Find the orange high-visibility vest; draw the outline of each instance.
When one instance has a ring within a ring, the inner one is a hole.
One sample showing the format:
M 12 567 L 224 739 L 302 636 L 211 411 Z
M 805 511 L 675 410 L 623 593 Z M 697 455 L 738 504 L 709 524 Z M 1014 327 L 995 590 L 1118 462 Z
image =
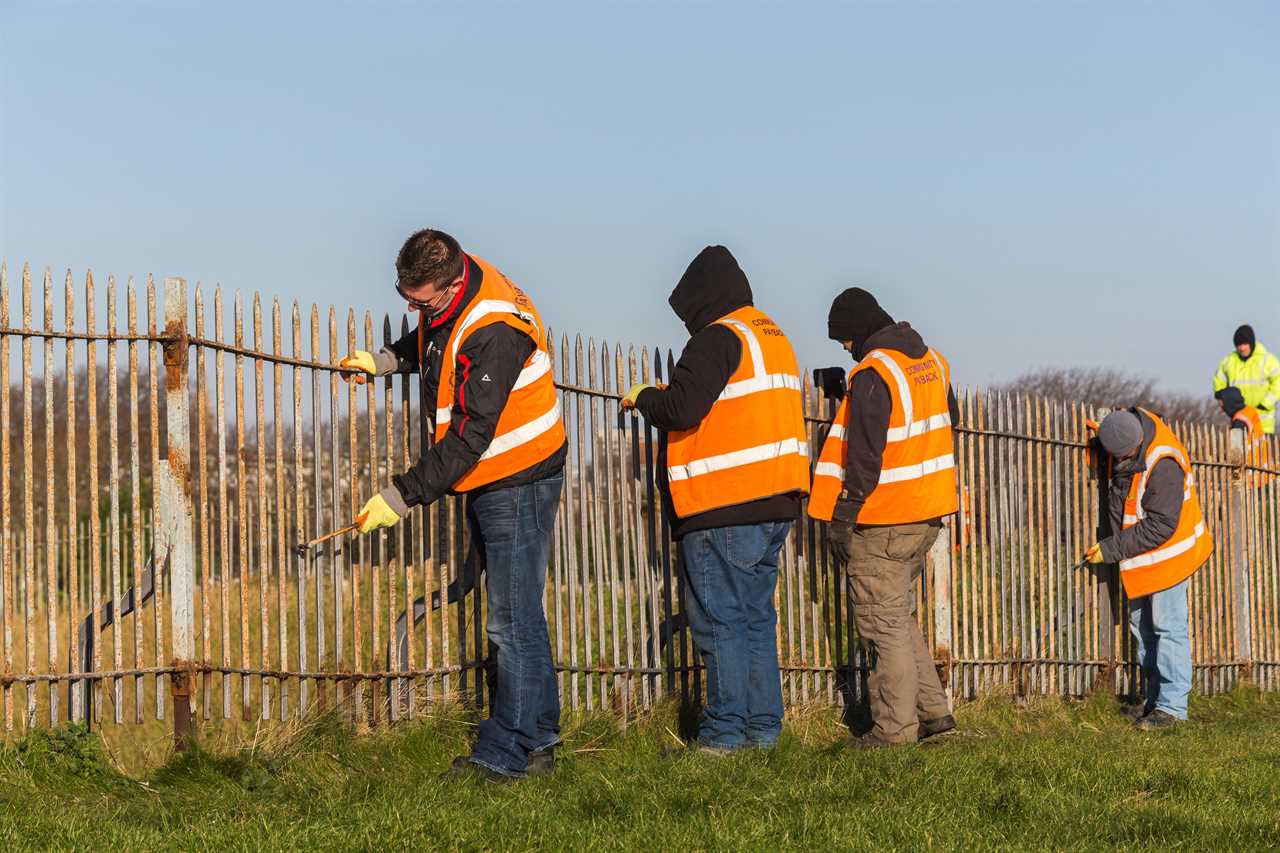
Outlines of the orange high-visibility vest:
M 1270 467 L 1271 459 L 1270 445 L 1263 431 L 1263 424 L 1259 412 L 1251 406 L 1245 406 L 1234 415 L 1231 419 L 1244 424 L 1246 429 L 1245 448 L 1245 465 L 1263 468 Z M 1259 485 L 1271 481 L 1275 475 L 1259 472 L 1255 472 L 1249 476 L 1250 485 Z
M 706 417 L 695 428 L 669 433 L 667 451 L 667 474 L 670 493 L 676 514 L 682 519 L 714 509 L 790 492 L 809 493 L 808 444 L 802 409 L 801 380 L 794 351 L 780 328 L 759 309 L 748 305 L 714 321 L 739 337 L 742 352 L 739 364 Z
M 1123 528 L 1128 529 L 1144 518 L 1142 501 L 1150 474 L 1157 462 L 1167 458 L 1173 459 L 1183 471 L 1184 493 L 1179 522 L 1174 532 L 1166 542 L 1152 550 L 1120 562 L 1120 574 L 1126 593 L 1131 599 L 1168 589 L 1182 582 L 1203 565 L 1213 551 L 1213 543 L 1202 513 L 1188 452 L 1171 430 L 1153 413 L 1140 409 L 1155 425 L 1155 435 L 1147 451 L 1144 470 L 1133 477 L 1124 507 Z
M 479 329 L 498 323 L 503 323 L 529 336 L 535 342 L 535 350 L 526 361 L 500 415 L 494 436 L 476 464 L 452 486 L 455 492 L 466 492 L 524 471 L 554 454 L 566 440 L 544 327 L 539 314 L 529 298 L 494 266 L 474 256 L 469 256 L 483 274 L 478 292 L 461 310 L 443 350 L 436 405 L 434 437 L 437 442 L 443 440 L 449 429 L 454 412 L 455 399 L 465 413 L 466 399 L 457 399 L 457 389 L 465 383 L 470 366 L 464 361 L 461 367 L 464 375 L 460 383 L 457 376 L 458 354 L 468 337 Z
M 1244 424 L 1251 438 L 1255 438 L 1261 435 L 1263 430 L 1261 418 L 1259 412 L 1251 406 L 1246 406 L 1235 413 L 1231 420 L 1238 421 Z
M 892 405 L 879 482 L 865 501 L 856 521 L 860 524 L 884 525 L 912 523 L 956 513 L 958 506 L 952 427 L 948 403 L 949 367 L 945 359 L 931 349 L 917 360 L 895 350 L 879 349 L 870 351 L 849 373 L 850 386 L 857 372 L 873 369 L 884 381 L 890 392 Z M 847 449 L 845 430 L 848 414 L 848 395 L 839 407 L 814 470 L 813 491 L 807 508 L 811 517 L 829 522 L 843 487 Z

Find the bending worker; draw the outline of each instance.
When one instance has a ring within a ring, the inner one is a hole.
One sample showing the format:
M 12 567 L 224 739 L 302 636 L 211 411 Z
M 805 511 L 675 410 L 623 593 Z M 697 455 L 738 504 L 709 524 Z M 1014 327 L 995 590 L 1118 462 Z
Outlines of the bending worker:
M 1097 428 L 1097 442 L 1109 457 L 1110 475 L 1109 517 L 1114 534 L 1091 546 L 1086 556 L 1090 563 L 1118 563 L 1123 586 L 1130 603 L 1130 628 L 1136 642 L 1145 688 L 1145 704 L 1125 709 L 1140 729 L 1151 730 L 1166 727 L 1187 719 L 1187 706 L 1192 676 L 1187 597 L 1188 579 L 1209 557 L 1214 547 L 1203 517 L 1187 450 L 1162 420 L 1146 409 L 1136 408 L 1110 412 Z
M 666 387 L 633 385 L 622 402 L 665 433 L 659 464 L 664 501 L 681 553 L 687 593 L 685 605 L 695 645 L 707 670 L 707 697 L 698 737 L 701 751 L 720 756 L 746 746 L 772 747 L 781 732 L 783 708 L 776 641 L 774 597 L 780 553 L 809 487 L 809 464 L 801 392 L 801 379 L 793 349 L 780 328 L 754 304 L 748 279 L 724 246 L 710 246 L 692 261 L 668 299 L 691 335 Z
M 1260 414 L 1255 408 L 1245 405 L 1241 390 L 1233 385 L 1218 391 L 1215 395 L 1223 412 L 1230 418 L 1230 430 L 1242 430 L 1245 454 L 1244 459 L 1246 465 L 1268 467 L 1270 462 L 1269 446 L 1264 436 Z M 1250 481 L 1255 484 L 1267 481 L 1263 476 L 1250 476 Z
M 422 230 L 408 238 L 397 257 L 397 291 L 420 316 L 418 330 L 375 354 L 358 350 L 340 363 L 374 375 L 423 371 L 434 408 L 434 440 L 410 470 L 391 478 L 391 485 L 369 499 L 358 517 L 362 534 L 398 523 L 413 506 L 426 506 L 448 493 L 466 494 L 466 513 L 474 547 L 483 559 L 487 574 L 487 637 L 498 668 L 497 687 L 489 718 L 481 723 L 471 754 L 454 760 L 451 775 L 478 774 L 494 782 L 552 772 L 554 746 L 559 740 L 559 699 L 543 603 L 551 533 L 561 497 L 567 443 L 542 320 L 530 299 L 492 264 L 463 252 L 455 238 L 436 230 Z
M 835 416 L 816 467 L 808 514 L 828 522 L 828 542 L 836 562 L 846 566 L 855 625 L 869 661 L 869 702 L 874 729 L 850 742 L 865 748 L 910 743 L 955 728 L 955 721 L 926 642 L 916 620 L 915 579 L 922 573 L 927 553 L 938 537 L 942 518 L 958 510 L 952 424 L 959 418 L 946 359 L 930 348 L 907 322 L 896 323 L 867 291 L 852 287 L 835 298 L 829 314 L 829 337 L 841 343 L 857 362 L 848 377 L 848 391 Z
M 1256 341 L 1254 330 L 1248 325 L 1242 325 L 1236 331 L 1233 338 L 1235 349 L 1222 359 L 1213 380 L 1213 389 L 1215 394 L 1228 386 L 1240 388 L 1245 404 L 1256 409 L 1260 416 L 1263 432 L 1269 435 L 1275 433 L 1275 409 L 1280 400 L 1280 360 L 1264 346 Z

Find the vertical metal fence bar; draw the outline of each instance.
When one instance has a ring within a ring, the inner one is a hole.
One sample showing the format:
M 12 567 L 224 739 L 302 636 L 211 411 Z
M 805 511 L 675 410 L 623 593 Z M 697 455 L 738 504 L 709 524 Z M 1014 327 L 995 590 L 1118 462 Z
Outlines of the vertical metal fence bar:
M 307 593 L 306 586 L 307 560 L 294 554 L 290 543 L 305 541 L 305 502 L 303 488 L 303 434 L 305 427 L 302 416 L 302 368 L 295 364 L 291 369 L 292 379 L 292 406 L 291 439 L 293 450 L 293 471 L 291 496 L 294 510 L 290 535 L 284 543 L 287 565 L 291 564 L 295 575 L 297 659 L 299 672 L 308 672 L 310 659 L 307 626 Z M 299 303 L 294 299 L 291 312 L 292 356 L 295 361 L 301 361 L 301 319 Z M 300 676 L 297 680 L 298 702 L 297 713 L 300 717 L 310 709 L 309 683 L 306 678 Z M 319 432 L 318 418 L 313 418 L 309 429 L 313 437 Z M 320 459 L 314 453 L 311 462 L 313 471 L 318 470 Z M 313 498 L 320 493 L 317 487 L 312 493 Z M 317 607 L 321 599 L 317 596 Z
M 67 624 L 64 628 L 68 651 L 69 667 L 73 674 L 82 674 L 86 667 L 78 641 L 78 632 L 81 616 L 78 537 L 73 533 L 78 527 L 77 499 L 80 492 L 80 485 L 77 479 L 77 375 L 75 343 L 69 338 L 65 343 L 65 410 L 62 415 L 65 425 L 66 462 L 64 467 L 67 490 L 66 608 L 68 615 Z M 76 329 L 75 314 L 74 279 L 69 268 L 64 280 L 65 330 L 71 334 Z M 69 717 L 73 721 L 84 720 L 82 679 L 72 679 L 68 686 Z M 7 432 L 9 427 L 7 416 L 0 416 L 0 427 Z M 0 539 L 0 548 L 8 544 Z M 0 595 L 8 595 L 6 586 Z
M 359 575 L 368 564 L 366 560 L 367 544 L 365 537 L 357 537 L 356 542 L 356 555 L 352 562 L 350 571 L 351 593 L 351 626 L 352 642 L 351 666 L 354 672 L 360 672 L 362 668 L 361 588 Z M 356 383 L 352 381 L 348 385 L 349 483 L 348 494 L 350 518 L 356 518 L 359 506 L 358 497 L 360 477 L 358 439 L 358 407 Z M 356 348 L 356 322 L 354 310 L 349 309 L 347 317 L 347 352 L 353 352 Z M 355 713 L 362 707 L 363 683 L 356 679 L 354 686 Z
M 117 325 L 116 282 L 114 276 L 109 276 L 107 300 L 108 323 L 107 364 L 109 478 L 109 511 L 110 561 L 108 567 L 112 600 L 111 634 L 113 650 L 113 667 L 117 672 L 123 668 L 123 639 L 120 609 L 123 564 L 121 519 L 119 489 L 120 456 L 119 452 L 118 391 L 116 344 Z M 123 722 L 123 679 L 117 676 L 112 679 L 112 695 L 114 706 L 114 721 L 118 724 Z
M 324 428 L 321 415 L 322 385 L 322 370 L 311 369 L 311 499 L 312 513 L 310 529 L 299 538 L 307 539 L 323 534 L 323 499 L 322 480 L 323 458 L 320 439 Z M 326 644 L 325 597 L 323 562 L 332 570 L 332 560 L 324 557 L 333 550 L 331 546 L 323 552 L 312 548 L 307 557 L 308 568 L 313 574 L 315 641 L 315 658 L 317 671 L 325 669 Z M 319 313 L 317 304 L 312 303 L 310 310 L 310 354 L 313 362 L 322 363 Z M 326 687 L 324 680 L 318 679 L 315 684 L 317 704 L 324 706 Z
M 14 600 L 17 592 L 14 586 L 14 562 L 12 538 L 11 475 L 10 440 L 12 429 L 10 405 L 10 361 L 9 334 L 0 335 L 0 430 L 0 553 L 0 564 L 2 568 L 0 596 L 3 606 L 0 616 L 3 620 L 3 646 L 5 673 L 13 673 L 13 642 Z M 9 284 L 7 263 L 0 261 L 0 325 L 9 328 Z M 14 706 L 13 682 L 6 682 L 2 691 L 6 732 L 13 729 Z
M 200 602 L 201 626 L 199 649 L 200 661 L 206 664 L 212 661 L 211 601 L 212 557 L 210 506 L 208 488 L 208 387 L 204 347 L 195 347 L 196 360 L 196 458 L 199 462 L 192 470 L 198 473 L 198 485 L 199 495 L 197 513 L 199 521 Z M 197 281 L 194 298 L 195 311 L 194 324 L 196 338 L 204 339 L 205 330 L 202 285 Z M 201 715 L 206 721 L 211 717 L 210 696 L 210 673 L 202 672 L 200 677 Z
M 573 423 L 571 419 L 573 396 L 566 389 L 562 409 L 565 425 L 571 436 L 568 443 L 565 484 L 561 514 L 565 519 L 565 536 L 567 560 L 568 588 L 567 608 L 569 619 L 569 628 L 570 704 L 575 711 L 579 705 L 578 626 L 577 603 L 578 569 L 577 551 L 580 540 L 574 519 L 577 511 L 574 500 L 578 466 L 580 462 L 580 454 L 575 455 L 577 444 L 572 438 Z M 561 351 L 561 381 L 572 382 L 570 369 L 568 338 L 562 336 Z
M 152 614 L 153 664 L 158 668 L 166 664 L 164 644 L 163 617 L 165 612 L 163 576 L 159 571 L 159 560 L 156 556 L 154 524 L 159 517 L 159 495 L 155 480 L 161 464 L 160 448 L 159 379 L 164 352 L 158 340 L 160 317 L 157 304 L 157 292 L 153 276 L 148 274 L 146 288 L 148 335 L 152 340 L 147 346 L 148 370 L 149 466 L 151 481 L 150 518 L 143 520 L 142 530 L 151 532 L 150 546 L 147 550 L 152 556 L 153 577 Z M 165 715 L 165 688 L 168 683 L 166 674 L 157 672 L 153 679 L 156 720 L 163 720 Z
M 35 647 L 32 641 L 32 616 L 35 608 L 33 560 L 34 546 L 34 506 L 32 485 L 34 477 L 33 448 L 32 379 L 32 342 L 29 334 L 22 337 L 22 431 L 23 453 L 23 548 L 22 553 L 23 575 L 23 640 L 27 675 L 35 674 Z M 31 286 L 29 265 L 24 264 L 22 279 L 22 328 L 24 332 L 31 329 Z M 36 711 L 36 698 L 33 681 L 23 684 L 27 708 L 23 729 L 28 729 L 34 724 Z
M 380 644 L 380 615 L 381 565 L 386 553 L 385 530 L 379 531 L 370 543 L 369 580 L 369 612 L 370 644 L 368 665 L 370 669 L 377 669 L 374 657 Z M 362 492 L 361 498 L 372 497 L 380 488 L 378 441 L 378 381 L 372 378 L 366 385 L 366 395 L 368 488 Z M 379 683 L 361 681 L 358 690 L 363 690 L 367 683 L 369 691 L 370 715 L 373 722 L 377 723 L 379 707 Z M 371 313 L 366 311 L 364 315 L 364 349 L 374 351 L 373 321 Z M 356 658 L 363 663 L 365 657 L 359 653 Z
M 93 650 L 90 665 L 94 671 L 101 671 L 102 643 L 101 631 L 102 561 L 98 451 L 99 439 L 97 389 L 99 376 L 96 365 L 97 343 L 91 339 L 86 345 L 87 409 L 86 425 L 88 453 L 87 457 L 90 499 L 88 508 L 89 518 L 89 560 L 91 596 L 89 627 L 89 641 Z M 92 337 L 95 332 L 96 306 L 92 271 L 86 272 L 86 332 Z M 95 720 L 102 717 L 101 681 L 95 680 L 85 684 L 85 690 L 92 686 L 92 695 L 87 697 L 88 715 Z
M 344 586 L 350 551 L 344 544 L 331 542 L 328 546 L 334 629 L 334 656 L 333 671 L 342 673 L 346 664 L 344 628 Z M 345 520 L 350 521 L 354 516 L 344 514 L 340 483 L 339 374 L 334 372 L 330 374 L 330 419 L 329 428 L 331 493 L 330 498 L 330 529 L 335 530 L 340 526 L 339 519 L 345 515 Z M 336 363 L 341 356 L 338 343 L 338 321 L 335 307 L 329 306 L 328 317 L 330 363 Z M 342 682 L 334 682 L 334 705 L 341 704 Z
M 275 506 L 273 511 L 276 534 L 272 551 L 276 584 L 276 614 L 277 647 L 276 652 L 279 671 L 287 671 L 289 666 L 288 639 L 288 606 L 286 577 L 289 560 L 286 543 L 287 533 L 291 528 L 284 487 L 284 445 L 283 364 L 278 360 L 282 352 L 282 318 L 279 300 L 273 297 L 271 314 L 272 330 L 272 355 L 277 357 L 272 366 L 272 449 L 273 453 L 272 476 L 274 487 Z M 279 695 L 279 719 L 283 721 L 289 717 L 289 680 L 283 676 L 277 679 L 277 688 Z
M 50 335 L 44 338 L 43 376 L 44 464 L 45 469 L 43 498 L 45 521 L 45 574 L 46 664 L 48 673 L 55 674 L 58 668 L 58 630 L 57 525 L 55 505 L 56 498 L 55 487 L 54 386 L 56 381 L 54 362 L 54 338 Z M 46 332 L 53 332 L 53 283 L 51 270 L 46 267 L 44 275 L 44 328 Z M 59 714 L 59 683 L 51 680 L 47 683 L 50 726 L 57 726 Z M 29 517 L 26 523 L 34 524 L 35 518 Z
M 587 479 L 584 495 L 586 512 L 584 522 L 588 530 L 591 544 L 591 577 L 596 593 L 596 614 L 597 644 L 594 652 L 596 664 L 602 671 L 607 664 L 607 646 L 604 587 L 607 583 L 608 558 L 604 549 L 601 525 L 601 511 L 600 478 L 606 475 L 602 468 L 602 454 L 600 444 L 600 427 L 597 420 L 598 402 L 593 395 L 580 395 L 588 408 L 587 420 L 579 423 L 578 430 L 590 430 L 587 443 L 591 456 L 591 475 Z M 597 377 L 597 354 L 595 338 L 588 338 L 586 385 L 593 391 L 598 390 Z M 608 688 L 610 679 L 601 671 L 598 683 L 601 707 L 606 709 L 609 705 Z
M 238 535 L 239 621 L 240 667 L 244 672 L 240 675 L 241 695 L 241 718 L 247 722 L 251 717 L 252 701 L 251 697 L 252 681 L 248 671 L 251 665 L 251 641 L 249 603 L 252 568 L 251 541 L 249 533 L 250 518 L 250 490 L 247 476 L 246 449 L 245 379 L 243 350 L 244 346 L 244 310 L 241 292 L 236 289 L 233 308 L 234 344 L 237 350 L 234 360 L 234 381 L 236 420 L 236 531 Z
M 259 662 L 263 674 L 259 675 L 260 695 L 260 717 L 264 720 L 270 719 L 272 706 L 271 689 L 266 671 L 270 670 L 270 637 L 268 589 L 270 584 L 271 552 L 270 526 L 271 518 L 267 502 L 267 484 L 268 474 L 266 457 L 265 390 L 264 362 L 255 358 L 254 369 L 255 403 L 256 497 L 257 543 L 256 555 L 259 614 Z M 255 352 L 263 352 L 263 324 L 260 295 L 255 291 L 252 302 L 253 344 Z
M 231 676 L 227 671 L 231 665 L 230 651 L 231 641 L 228 607 L 228 588 L 231 582 L 232 559 L 228 518 L 228 475 L 226 457 L 226 423 L 228 416 L 225 393 L 225 360 L 221 351 L 215 351 L 215 438 L 217 446 L 217 496 L 219 575 L 218 579 L 219 595 L 221 652 L 220 661 L 224 671 L 221 678 L 222 692 L 222 718 L 229 719 L 231 715 Z M 214 290 L 214 338 L 218 343 L 224 340 L 222 295 L 220 285 Z
M 395 642 L 396 598 L 396 575 L 407 570 L 404 551 L 399 545 L 404 531 L 410 525 L 407 521 L 403 527 L 381 531 L 382 559 L 386 575 L 385 621 L 379 620 L 386 628 L 385 641 L 374 643 L 376 653 L 381 655 L 384 647 L 390 650 Z M 377 484 L 388 483 L 395 470 L 395 428 L 396 424 L 395 377 L 387 377 L 382 381 L 384 434 L 383 462 L 385 469 Z M 403 679 L 389 679 L 385 687 L 389 722 L 399 719 Z M 383 342 L 388 346 L 393 342 L 389 315 L 383 315 Z M 389 650 L 385 658 L 390 670 L 393 657 Z M 376 465 L 375 453 L 370 462 Z
M 130 515 L 130 580 L 134 603 L 132 618 L 134 648 L 133 663 L 135 669 L 142 669 L 144 650 L 142 614 L 142 578 L 141 574 L 142 552 L 141 507 L 141 462 L 139 437 L 140 427 L 138 385 L 138 341 L 131 339 L 128 345 L 129 427 Z M 131 338 L 137 334 L 137 321 L 136 288 L 131 276 L 126 285 L 126 316 L 128 333 Z M 136 674 L 133 679 L 134 693 L 134 721 L 141 724 L 144 714 L 144 677 Z

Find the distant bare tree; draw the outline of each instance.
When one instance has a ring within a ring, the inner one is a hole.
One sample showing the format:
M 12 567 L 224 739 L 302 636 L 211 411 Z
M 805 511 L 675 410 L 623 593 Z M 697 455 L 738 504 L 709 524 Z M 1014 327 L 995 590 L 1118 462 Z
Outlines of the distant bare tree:
M 1221 423 L 1223 417 L 1215 400 L 1207 392 L 1204 396 L 1163 391 L 1155 380 L 1110 368 L 1042 368 L 1027 372 L 1003 386 L 1001 390 L 1038 394 L 1055 399 L 1111 408 L 1138 405 L 1155 412 L 1165 419 L 1179 422 Z

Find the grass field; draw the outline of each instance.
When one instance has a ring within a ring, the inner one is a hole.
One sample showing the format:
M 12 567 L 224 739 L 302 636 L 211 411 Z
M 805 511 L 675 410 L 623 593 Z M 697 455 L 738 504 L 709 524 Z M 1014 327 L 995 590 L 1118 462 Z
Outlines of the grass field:
M 0 846 L 116 849 L 202 848 L 697 849 L 817 849 L 1100 848 L 1273 849 L 1280 845 L 1280 700 L 1239 693 L 1193 702 L 1193 723 L 1172 732 L 1140 734 L 1118 716 L 1114 700 L 1103 696 L 1080 704 L 1046 700 L 1020 708 L 1000 699 L 962 707 L 958 715 L 966 734 L 929 746 L 856 753 L 836 745 L 845 733 L 828 709 L 793 712 L 778 749 L 723 758 L 665 751 L 676 745 L 677 709 L 669 706 L 622 733 L 613 718 L 597 715 L 569 720 L 555 776 L 503 786 L 438 779 L 451 757 L 464 751 L 476 719 L 460 708 L 374 735 L 352 736 L 330 715 L 232 747 L 213 737 L 208 750 L 174 759 L 138 778 L 120 773 L 94 736 L 75 729 L 33 735 L 0 753 Z

